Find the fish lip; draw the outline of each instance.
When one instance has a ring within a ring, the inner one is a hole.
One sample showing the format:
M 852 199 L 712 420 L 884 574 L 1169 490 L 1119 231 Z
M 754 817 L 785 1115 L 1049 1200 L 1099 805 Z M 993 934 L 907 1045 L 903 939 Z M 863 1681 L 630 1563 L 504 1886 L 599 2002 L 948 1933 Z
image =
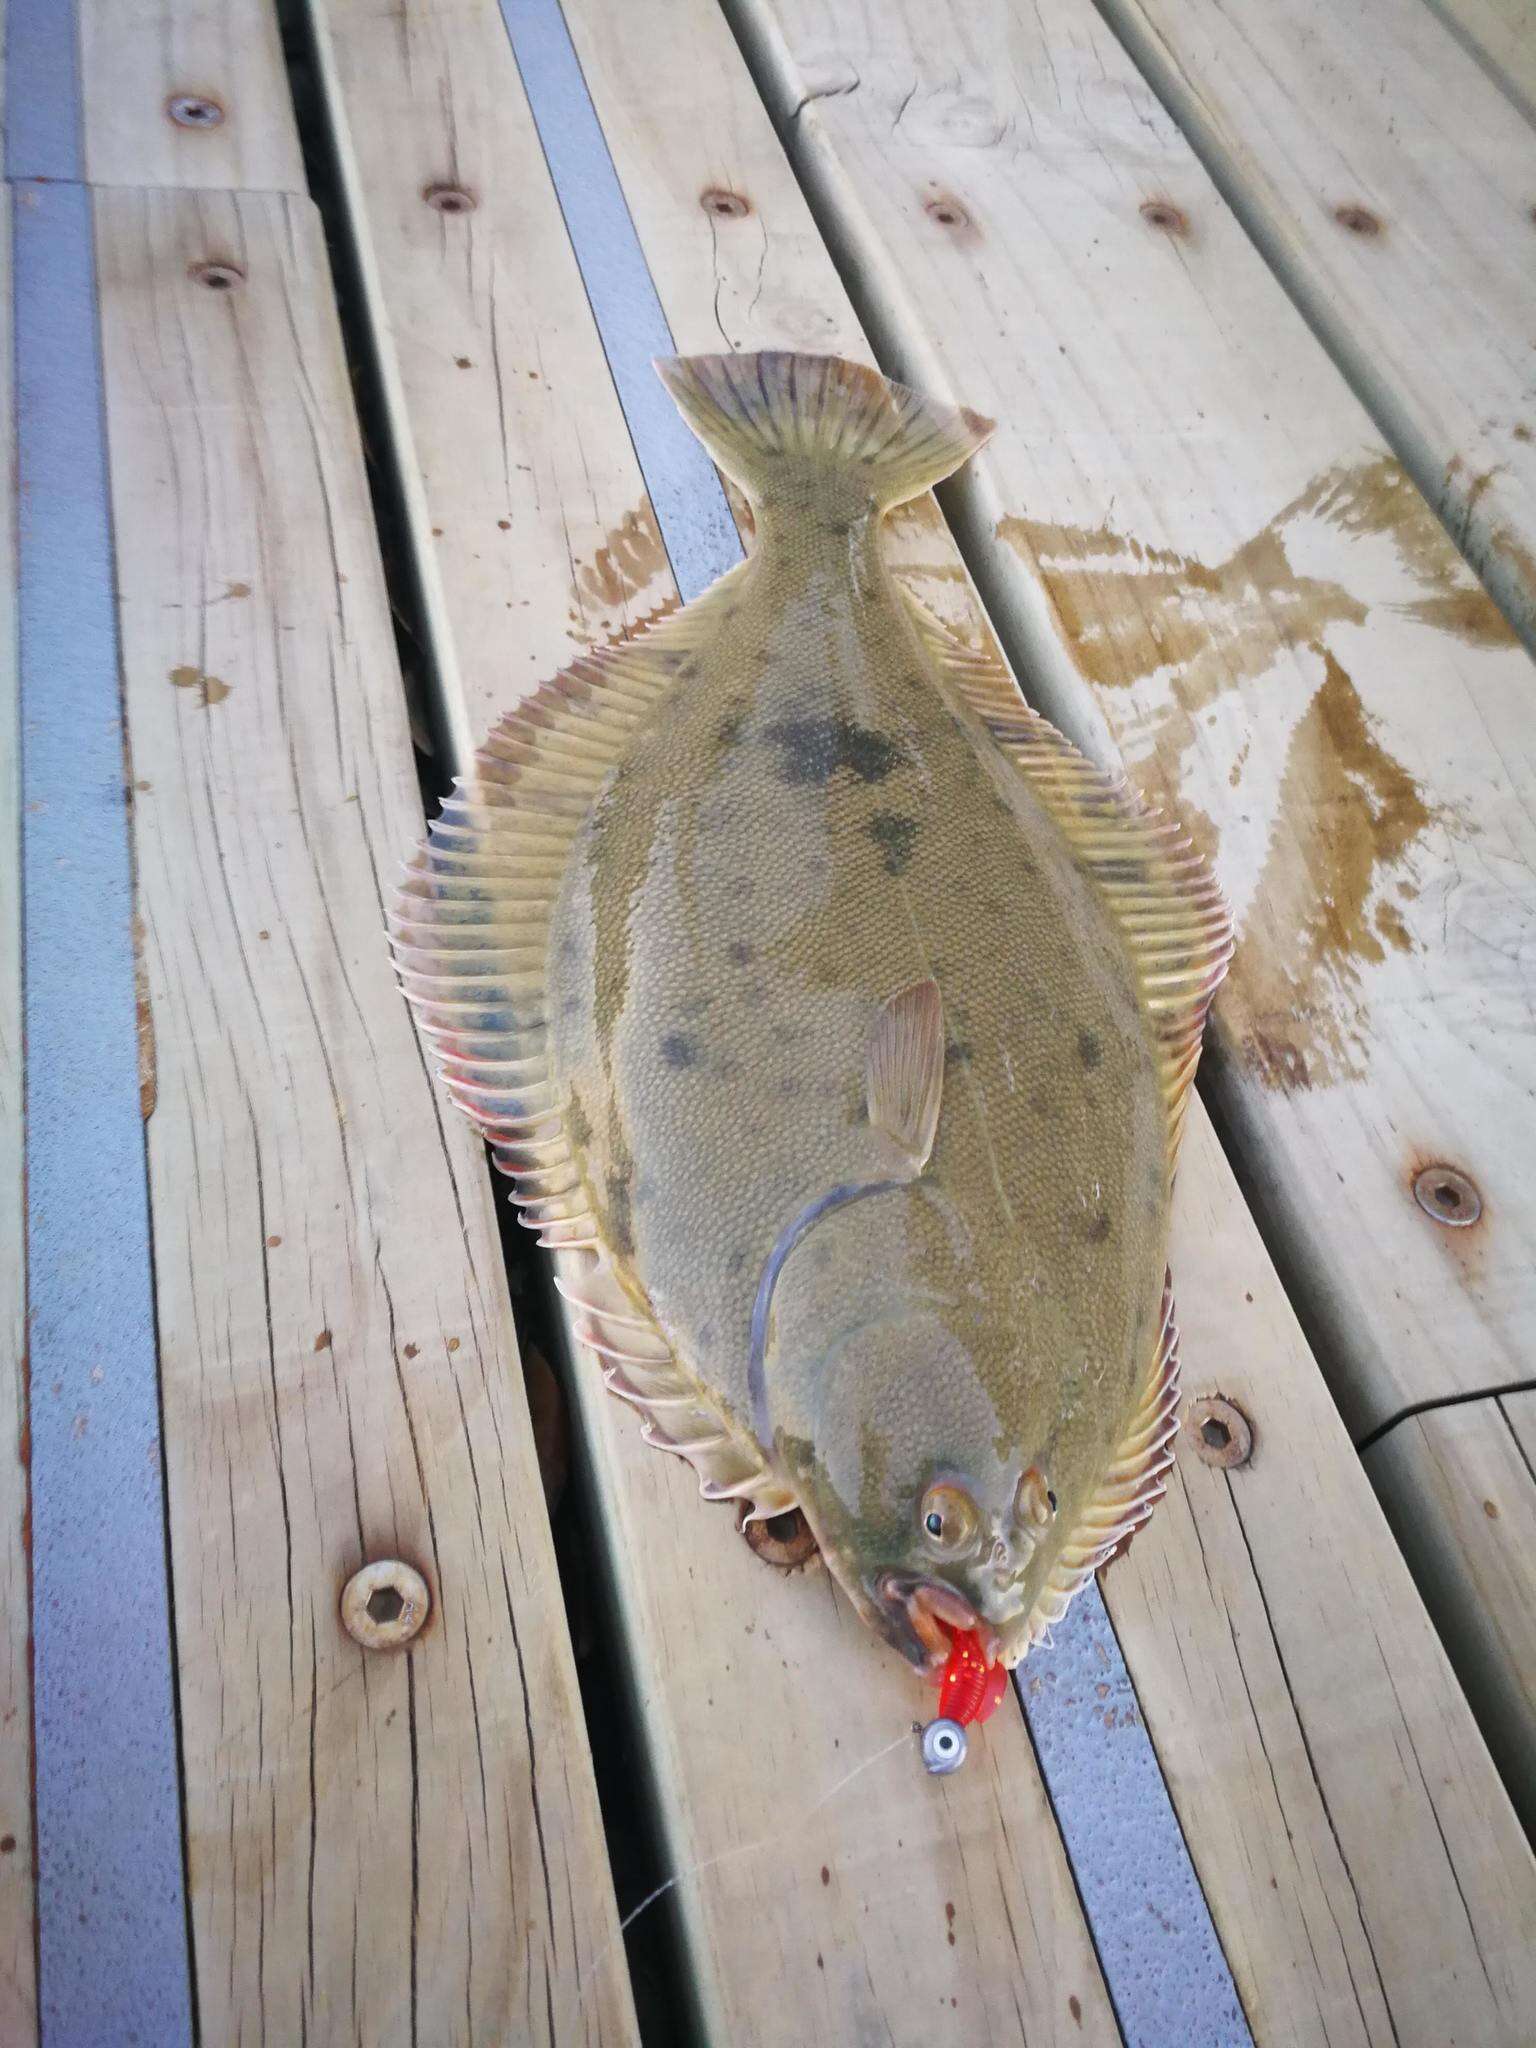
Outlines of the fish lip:
M 947 1581 L 920 1573 L 887 1571 L 876 1576 L 871 1589 L 881 1611 L 896 1627 L 901 1648 L 911 1661 L 934 1674 L 943 1670 L 953 1647 L 946 1629 L 958 1633 L 972 1632 L 979 1636 L 987 1666 L 993 1665 L 1003 1648 L 998 1630 L 983 1618 L 970 1600 Z

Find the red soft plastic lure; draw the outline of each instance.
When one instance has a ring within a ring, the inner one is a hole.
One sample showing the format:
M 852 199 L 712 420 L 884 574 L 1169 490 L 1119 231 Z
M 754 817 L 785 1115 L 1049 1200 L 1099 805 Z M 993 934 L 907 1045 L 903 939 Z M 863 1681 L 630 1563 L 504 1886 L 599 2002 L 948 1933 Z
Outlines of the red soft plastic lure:
M 988 1667 L 979 1635 L 975 1631 L 953 1632 L 951 1653 L 940 1679 L 939 1713 L 963 1726 L 987 1719 L 997 1707 L 1008 1686 L 1008 1672 L 1000 1661 Z

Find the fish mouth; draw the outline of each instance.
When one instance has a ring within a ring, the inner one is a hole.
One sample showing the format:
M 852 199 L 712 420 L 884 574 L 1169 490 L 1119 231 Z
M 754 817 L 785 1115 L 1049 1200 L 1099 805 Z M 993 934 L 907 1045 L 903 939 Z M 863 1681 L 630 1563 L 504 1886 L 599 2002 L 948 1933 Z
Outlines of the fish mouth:
M 972 1602 L 946 1581 L 916 1574 L 887 1571 L 874 1580 L 872 1590 L 880 1611 L 893 1628 L 897 1645 L 911 1661 L 929 1672 L 941 1672 L 952 1651 L 951 1633 L 976 1633 L 989 1668 L 1003 1649 L 998 1630 L 982 1618 Z

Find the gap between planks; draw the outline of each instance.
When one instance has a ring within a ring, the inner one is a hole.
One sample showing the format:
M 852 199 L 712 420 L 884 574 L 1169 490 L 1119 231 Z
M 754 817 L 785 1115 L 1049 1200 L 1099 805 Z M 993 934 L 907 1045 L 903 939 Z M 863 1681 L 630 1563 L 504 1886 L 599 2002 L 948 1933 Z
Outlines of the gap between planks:
M 1216 1151 L 1201 1127 L 1184 1174 L 1186 1225 L 1184 1300 L 1189 1370 L 1251 1400 L 1272 1449 L 1238 1494 L 1191 1467 L 1184 1510 L 1172 1499 L 1108 1587 L 1183 1820 L 1247 2001 L 1278 2039 L 1324 2012 L 1336 2039 L 1384 2037 L 1388 2006 L 1409 2039 L 1428 2041 L 1470 1994 L 1494 2039 L 1519 2005 L 1532 1898 L 1528 1857 L 1431 1632 Z M 419 478 L 415 532 L 441 600 L 433 622 L 460 732 L 472 733 L 578 647 L 634 621 L 668 593 L 666 570 L 494 12 L 422 7 L 388 63 L 376 8 L 335 0 L 316 11 L 357 233 L 365 248 L 374 325 L 408 470 Z M 867 353 L 752 88 L 712 9 L 630 10 L 620 38 L 608 8 L 571 6 L 571 27 L 679 346 L 786 345 Z M 731 1599 L 767 1611 L 796 1671 L 838 1669 L 790 1599 L 750 1579 L 681 1475 L 647 1454 L 589 1381 L 580 1386 L 663 1784 L 673 1785 L 678 1836 L 721 1841 L 723 1795 L 743 1837 L 743 1814 L 789 1804 L 773 1775 L 793 1771 L 808 1703 L 761 1680 L 742 1722 L 768 1721 L 779 1754 L 739 1760 L 739 1732 L 718 1727 L 722 1700 L 747 1698 L 752 1669 L 705 1661 Z M 714 1876 L 690 1909 L 690 1935 L 717 2009 L 757 2020 L 765 1978 L 738 1934 L 747 1925 L 780 1955 L 805 1955 L 803 1925 L 787 1946 L 785 1899 Z M 898 527 L 900 557 L 924 596 L 975 625 L 961 571 L 941 527 L 922 511 Z M 420 190 L 448 167 L 477 197 L 472 233 L 455 241 L 417 211 Z M 723 185 L 751 196 L 739 241 L 699 208 L 701 194 Z M 1499 1980 L 1486 1988 L 1456 1892 L 1465 1877 Z M 1420 1851 L 1388 1850 L 1382 1812 L 1400 1806 Z M 1426 1758 L 1422 1782 L 1391 1767 L 1417 1747 Z M 541 280 L 534 309 L 510 288 L 528 274 Z M 909 1960 L 879 1952 L 883 1985 Z M 682 1670 L 713 1680 L 693 1698 Z

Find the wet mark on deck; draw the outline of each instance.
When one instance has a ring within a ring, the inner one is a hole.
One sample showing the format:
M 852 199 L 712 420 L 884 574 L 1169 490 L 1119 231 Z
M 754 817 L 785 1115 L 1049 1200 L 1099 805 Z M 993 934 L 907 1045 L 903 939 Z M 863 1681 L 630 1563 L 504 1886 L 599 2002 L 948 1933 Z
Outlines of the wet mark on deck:
M 1168 692 L 1136 737 L 1140 781 L 1166 799 L 1209 857 L 1217 854 L 1221 827 L 1181 793 L 1183 759 L 1197 742 L 1200 720 L 1220 697 L 1248 686 L 1304 688 L 1308 693 L 1290 730 L 1269 825 L 1269 844 L 1244 925 L 1254 942 L 1241 947 L 1224 1007 L 1239 1018 L 1245 1056 L 1263 1083 L 1285 1090 L 1363 1073 L 1368 1049 L 1358 1012 L 1361 968 L 1413 947 L 1401 905 L 1413 898 L 1411 852 L 1440 813 L 1384 743 L 1330 637 L 1334 628 L 1362 625 L 1375 609 L 1407 617 L 1475 648 L 1512 645 L 1514 634 L 1490 597 L 1471 580 L 1442 526 L 1398 463 L 1385 457 L 1323 471 L 1256 534 L 1215 565 L 1114 531 L 1012 519 L 999 522 L 998 534 L 1038 569 L 1076 662 L 1092 684 L 1119 692 L 1169 670 Z M 1373 606 L 1336 581 L 1297 569 L 1288 551 L 1303 523 L 1320 521 L 1353 538 L 1382 536 L 1421 595 Z M 1228 768 L 1227 786 L 1240 787 L 1249 754 L 1246 741 Z

